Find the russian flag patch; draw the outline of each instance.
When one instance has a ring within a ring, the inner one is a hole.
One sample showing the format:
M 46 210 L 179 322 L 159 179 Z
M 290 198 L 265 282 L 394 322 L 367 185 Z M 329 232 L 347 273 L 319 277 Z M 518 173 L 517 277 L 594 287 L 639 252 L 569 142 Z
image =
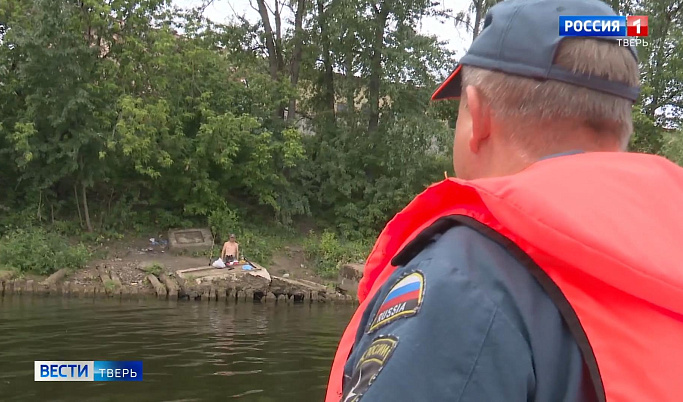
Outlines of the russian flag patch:
M 384 299 L 376 313 L 368 332 L 368 334 L 400 318 L 409 317 L 416 314 L 423 301 L 424 287 L 424 275 L 420 272 L 414 272 L 399 280 L 391 289 Z

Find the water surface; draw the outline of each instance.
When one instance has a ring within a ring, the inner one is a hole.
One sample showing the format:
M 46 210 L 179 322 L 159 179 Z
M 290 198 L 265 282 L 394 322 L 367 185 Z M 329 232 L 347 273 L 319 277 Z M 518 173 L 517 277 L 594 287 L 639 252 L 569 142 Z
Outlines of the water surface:
M 92 300 L 16 296 L 0 299 L 0 401 L 209 401 L 230 400 L 267 402 L 272 401 L 323 401 L 330 366 L 337 343 L 354 309 L 351 305 L 299 304 L 265 304 L 210 302 L 121 301 L 108 299 Z M 143 382 L 34 382 L 34 360 L 143 360 Z

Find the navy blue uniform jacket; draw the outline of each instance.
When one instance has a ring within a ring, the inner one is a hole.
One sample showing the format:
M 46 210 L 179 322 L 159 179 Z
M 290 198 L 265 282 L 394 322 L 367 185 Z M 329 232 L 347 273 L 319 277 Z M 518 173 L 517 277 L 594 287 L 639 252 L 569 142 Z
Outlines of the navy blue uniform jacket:
M 384 401 L 391 402 L 414 401 L 524 401 L 557 402 L 594 401 L 595 395 L 578 346 L 553 302 L 525 267 L 502 246 L 470 227 L 456 226 L 433 237 L 422 250 L 406 264 L 398 267 L 371 301 L 362 319 L 352 351 L 344 370 L 343 401 Z M 421 297 L 414 297 L 421 281 Z

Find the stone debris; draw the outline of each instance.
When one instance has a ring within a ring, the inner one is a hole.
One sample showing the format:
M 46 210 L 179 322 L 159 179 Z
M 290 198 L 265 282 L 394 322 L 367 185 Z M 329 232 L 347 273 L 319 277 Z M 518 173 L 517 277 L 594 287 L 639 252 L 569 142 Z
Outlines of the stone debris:
M 207 228 L 199 228 L 195 229 L 170 230 L 168 234 L 170 250 L 180 251 L 181 250 L 195 250 L 208 249 L 212 248 L 214 244 L 214 240 L 210 230 Z
M 354 298 L 356 296 L 359 283 L 363 275 L 364 269 L 364 265 L 360 264 L 346 264 L 341 267 L 336 287 L 336 291 L 344 295 L 350 295 Z
M 105 265 L 95 267 L 69 276 L 66 270 L 60 270 L 42 282 L 37 282 L 31 279 L 13 279 L 7 276 L 0 277 L 0 296 L 53 294 L 65 297 L 88 298 L 110 297 L 125 298 L 135 298 L 154 297 L 173 300 L 180 299 L 218 301 L 226 302 L 237 301 L 297 303 L 306 302 L 344 302 L 357 303 L 356 297 L 342 289 L 326 286 L 304 279 L 290 277 L 288 273 L 281 276 L 270 275 L 264 267 L 254 263 L 249 263 L 257 269 L 243 270 L 240 264 L 231 269 L 218 269 L 207 266 L 180 270 L 174 272 L 150 272 L 153 265 L 162 265 L 154 262 L 137 264 L 136 269 L 115 271 Z

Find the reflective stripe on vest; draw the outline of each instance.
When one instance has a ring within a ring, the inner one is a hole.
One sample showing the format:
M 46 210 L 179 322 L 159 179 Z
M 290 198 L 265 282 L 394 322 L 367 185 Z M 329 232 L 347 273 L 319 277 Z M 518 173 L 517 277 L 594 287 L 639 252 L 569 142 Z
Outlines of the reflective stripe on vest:
M 410 243 L 422 232 L 440 219 L 451 216 L 472 218 L 480 226 L 493 231 L 523 252 L 553 284 L 568 303 L 569 312 L 558 306 L 569 324 L 586 336 L 582 351 L 587 364 L 594 358 L 595 366 L 591 373 L 600 399 L 610 401 L 679 401 L 683 396 L 683 383 L 679 378 L 683 370 L 683 223 L 683 169 L 664 159 L 652 155 L 620 153 L 588 153 L 541 161 L 513 176 L 467 182 L 454 179 L 445 180 L 428 188 L 390 221 L 380 235 L 367 261 L 359 292 L 361 303 L 343 335 L 333 363 L 326 402 L 338 401 L 341 397 L 344 365 L 351 351 L 361 318 L 369 302 L 396 267 L 391 261 L 398 254 L 410 253 Z

